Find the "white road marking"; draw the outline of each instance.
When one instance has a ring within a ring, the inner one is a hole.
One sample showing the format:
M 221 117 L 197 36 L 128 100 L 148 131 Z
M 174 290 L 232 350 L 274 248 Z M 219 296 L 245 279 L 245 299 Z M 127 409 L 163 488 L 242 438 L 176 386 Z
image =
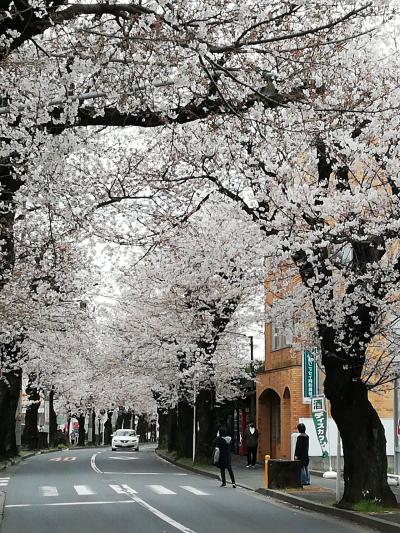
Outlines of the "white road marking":
M 98 452 L 94 454 L 93 454 L 91 458 L 91 468 L 97 473 L 102 474 L 103 472 L 97 467 L 95 463 L 95 459 L 96 455 L 97 455 L 102 452 Z
M 109 486 L 118 494 L 125 494 L 125 492 L 120 485 L 116 485 L 110 484 Z
M 190 486 L 181 486 L 181 488 L 192 493 L 196 495 L 203 496 L 208 496 L 211 494 L 207 493 L 206 493 L 200 490 Z
M 40 486 L 39 489 L 41 496 L 47 497 L 51 497 L 58 496 L 58 491 L 56 487 L 54 486 Z
M 131 499 L 127 500 L 123 500 L 103 501 L 98 501 L 76 502 L 59 502 L 55 503 L 35 504 L 9 504 L 4 507 L 8 508 L 34 507 L 39 506 L 67 506 L 90 505 L 101 505 L 108 504 L 131 503 L 135 503 L 135 501 Z
M 138 492 L 133 489 L 128 485 L 124 484 L 121 484 L 122 488 L 127 492 L 125 493 L 132 494 L 138 494 L 136 493 Z
M 108 457 L 108 459 L 123 460 L 123 461 L 130 460 L 136 460 L 140 458 L 136 457 L 121 457 L 112 456 Z
M 110 472 L 101 472 L 100 470 L 100 473 L 114 475 L 149 475 L 170 476 L 186 476 L 189 474 L 183 473 L 172 473 L 174 474 L 168 473 L 147 472 L 114 472 L 116 471 Z
M 196 532 L 174 520 L 167 515 L 150 505 L 146 502 L 140 498 L 136 496 L 132 496 L 133 501 L 134 501 L 159 518 L 183 533 L 196 533 Z
M 77 457 L 71 456 L 67 456 L 65 457 L 57 457 L 48 459 L 49 462 L 65 462 L 74 461 L 78 458 Z
M 78 486 L 74 486 L 74 488 L 78 495 L 92 495 L 96 493 L 89 487 L 85 485 L 76 485 Z
M 148 485 L 148 487 L 156 493 L 159 494 L 167 495 L 172 494 L 176 495 L 176 493 L 165 487 L 161 485 Z

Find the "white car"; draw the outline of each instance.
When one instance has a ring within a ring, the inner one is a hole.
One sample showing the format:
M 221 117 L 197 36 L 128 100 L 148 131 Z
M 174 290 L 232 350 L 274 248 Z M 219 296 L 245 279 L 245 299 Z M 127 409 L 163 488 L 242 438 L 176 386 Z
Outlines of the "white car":
M 132 448 L 139 452 L 139 437 L 134 430 L 128 429 L 118 429 L 112 436 L 112 442 L 111 447 L 114 452 L 117 448 Z

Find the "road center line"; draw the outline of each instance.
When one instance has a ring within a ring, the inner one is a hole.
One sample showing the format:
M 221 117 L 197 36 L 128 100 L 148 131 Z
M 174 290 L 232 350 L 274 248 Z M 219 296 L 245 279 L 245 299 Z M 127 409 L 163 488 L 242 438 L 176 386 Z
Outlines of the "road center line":
M 91 458 L 91 467 L 96 473 L 100 474 L 104 473 L 96 466 L 95 460 L 95 457 L 102 452 L 98 452 L 94 454 L 93 454 Z
M 186 533 L 196 533 L 196 532 L 187 527 L 171 518 L 146 502 L 140 498 L 136 496 L 132 496 L 133 501 L 134 501 L 147 510 L 162 520 L 175 528 L 179 531 Z

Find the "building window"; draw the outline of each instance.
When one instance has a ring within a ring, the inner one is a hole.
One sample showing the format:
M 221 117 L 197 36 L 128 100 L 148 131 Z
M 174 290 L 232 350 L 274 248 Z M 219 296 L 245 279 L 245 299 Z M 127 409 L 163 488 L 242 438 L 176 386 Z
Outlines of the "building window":
M 279 350 L 283 348 L 291 346 L 292 342 L 292 335 L 290 331 L 285 332 L 282 327 L 278 327 L 274 322 L 271 322 L 271 351 Z

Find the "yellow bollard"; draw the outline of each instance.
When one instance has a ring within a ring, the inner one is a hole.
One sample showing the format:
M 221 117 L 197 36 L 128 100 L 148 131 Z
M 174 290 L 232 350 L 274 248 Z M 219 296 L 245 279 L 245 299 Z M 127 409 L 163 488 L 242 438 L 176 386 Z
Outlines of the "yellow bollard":
M 268 464 L 270 459 L 270 455 L 265 455 L 265 459 L 264 478 L 264 488 L 267 489 L 268 489 L 268 481 L 269 483 L 268 474 Z

